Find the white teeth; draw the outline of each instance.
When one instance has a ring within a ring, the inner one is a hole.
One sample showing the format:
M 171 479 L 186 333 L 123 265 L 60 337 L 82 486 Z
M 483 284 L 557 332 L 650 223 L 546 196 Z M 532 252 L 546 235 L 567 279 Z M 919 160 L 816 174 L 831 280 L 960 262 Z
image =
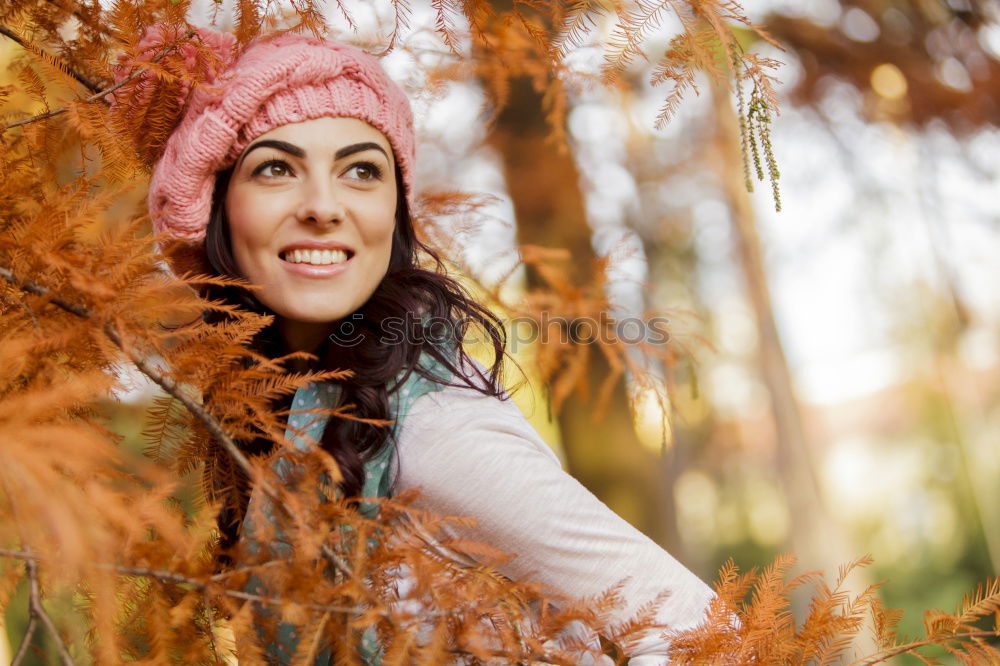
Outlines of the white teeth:
M 326 265 L 345 262 L 348 258 L 347 252 L 340 250 L 313 250 L 295 249 L 285 253 L 284 259 L 292 263 L 307 263 L 317 265 Z

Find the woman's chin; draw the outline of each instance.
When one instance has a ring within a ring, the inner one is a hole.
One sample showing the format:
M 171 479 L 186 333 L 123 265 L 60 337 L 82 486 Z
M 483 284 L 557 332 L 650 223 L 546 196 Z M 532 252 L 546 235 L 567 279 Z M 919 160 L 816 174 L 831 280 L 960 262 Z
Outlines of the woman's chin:
M 317 328 L 325 326 L 332 328 L 341 320 L 350 315 L 350 312 L 345 310 L 313 310 L 306 312 L 297 312 L 277 313 L 286 323 L 286 325 L 299 326 L 311 328 Z
M 309 326 L 314 326 L 333 323 L 350 316 L 360 305 L 352 302 L 340 302 L 336 299 L 329 296 L 323 296 L 318 298 L 308 299 L 300 299 L 294 302 L 287 298 L 283 299 L 275 299 L 274 303 L 265 304 L 281 318 L 289 322 L 294 322 Z
M 286 328 L 290 327 L 312 329 L 327 327 L 333 329 L 340 320 L 350 316 L 351 311 L 344 308 L 333 309 L 328 306 L 324 308 L 299 309 L 291 310 L 287 308 L 277 309 L 272 308 L 282 322 L 282 326 Z

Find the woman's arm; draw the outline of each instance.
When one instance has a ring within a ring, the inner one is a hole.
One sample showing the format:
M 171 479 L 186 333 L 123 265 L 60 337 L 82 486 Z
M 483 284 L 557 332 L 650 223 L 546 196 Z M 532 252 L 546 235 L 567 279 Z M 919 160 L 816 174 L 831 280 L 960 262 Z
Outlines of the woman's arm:
M 674 629 L 684 629 L 701 623 L 713 591 L 661 547 L 623 520 L 562 469 L 556 457 L 511 401 L 501 401 L 466 388 L 448 388 L 420 397 L 401 426 L 397 451 L 399 466 L 396 488 L 421 487 L 422 494 L 417 506 L 442 514 L 474 517 L 478 526 L 459 535 L 517 555 L 498 568 L 511 579 L 528 579 L 543 583 L 573 598 L 599 594 L 627 577 L 622 594 L 625 604 L 611 621 L 616 623 L 631 617 L 639 607 L 666 591 L 668 595 L 657 610 L 656 622 Z M 649 666 L 666 663 L 666 645 L 657 629 L 626 649 L 632 666 Z

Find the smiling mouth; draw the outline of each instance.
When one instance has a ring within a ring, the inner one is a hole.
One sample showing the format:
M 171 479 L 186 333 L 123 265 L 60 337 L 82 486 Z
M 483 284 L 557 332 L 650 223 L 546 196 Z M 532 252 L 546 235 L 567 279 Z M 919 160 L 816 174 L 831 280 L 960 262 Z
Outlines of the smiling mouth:
M 279 258 L 290 263 L 314 265 L 330 265 L 344 263 L 353 256 L 353 252 L 342 250 L 320 250 L 294 249 L 283 253 Z

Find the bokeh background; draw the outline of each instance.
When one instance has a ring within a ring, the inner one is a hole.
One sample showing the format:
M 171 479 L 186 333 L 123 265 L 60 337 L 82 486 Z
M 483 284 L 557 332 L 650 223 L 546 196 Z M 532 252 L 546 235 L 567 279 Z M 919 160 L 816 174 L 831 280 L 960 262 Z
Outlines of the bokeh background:
M 649 85 L 651 66 L 639 58 L 616 89 L 594 85 L 613 20 L 604 15 L 573 55 L 566 131 L 571 151 L 563 154 L 542 140 L 547 132 L 538 95 L 527 83 L 512 86 L 507 109 L 493 118 L 482 80 L 430 80 L 427 69 L 453 58 L 432 29 L 436 18 L 430 3 L 412 2 L 405 46 L 385 57 L 385 66 L 410 92 L 418 122 L 418 189 L 460 190 L 494 197 L 471 213 L 441 219 L 453 258 L 487 285 L 514 270 L 503 291 L 512 300 L 538 280 L 517 263 L 519 243 L 570 248 L 576 278 L 590 281 L 594 259 L 607 259 L 608 293 L 619 316 L 668 316 L 676 363 L 644 361 L 657 389 L 637 389 L 633 377 L 617 384 L 602 422 L 592 422 L 593 402 L 574 396 L 552 411 L 543 385 L 529 384 L 514 397 L 573 473 L 614 509 L 708 581 L 729 557 L 742 568 L 769 564 L 779 552 L 796 552 L 800 566 L 828 571 L 866 552 L 875 558 L 865 580 L 889 579 L 881 591 L 887 605 L 904 609 L 903 633 L 918 634 L 925 608 L 953 609 L 967 592 L 1000 570 L 1000 458 L 997 453 L 1000 302 L 995 292 L 1000 268 L 1000 14 L 994 3 L 959 0 L 754 0 L 744 8 L 785 50 L 741 32 L 745 48 L 780 60 L 779 112 L 770 129 L 780 175 L 780 213 L 768 182 L 758 182 L 752 195 L 745 188 L 735 96 L 705 76 L 685 97 L 674 118 L 657 130 L 655 120 L 670 87 Z M 113 426 L 140 448 L 144 412 L 155 392 L 122 368 L 123 391 L 107 405 Z M 351 41 L 376 44 L 394 19 L 390 3 L 345 2 L 359 28 Z M 193 23 L 227 26 L 230 3 L 208 2 L 190 17 Z M 679 26 L 667 14 L 643 46 L 649 54 L 661 54 Z M 350 33 L 335 5 L 327 12 L 333 32 Z M 610 369 L 595 360 L 588 369 L 595 388 Z M 519 342 L 517 354 L 529 371 L 533 346 Z M 0 61 L 13 57 L 15 45 L 0 39 Z M 22 619 L 7 618 L 11 635 Z

